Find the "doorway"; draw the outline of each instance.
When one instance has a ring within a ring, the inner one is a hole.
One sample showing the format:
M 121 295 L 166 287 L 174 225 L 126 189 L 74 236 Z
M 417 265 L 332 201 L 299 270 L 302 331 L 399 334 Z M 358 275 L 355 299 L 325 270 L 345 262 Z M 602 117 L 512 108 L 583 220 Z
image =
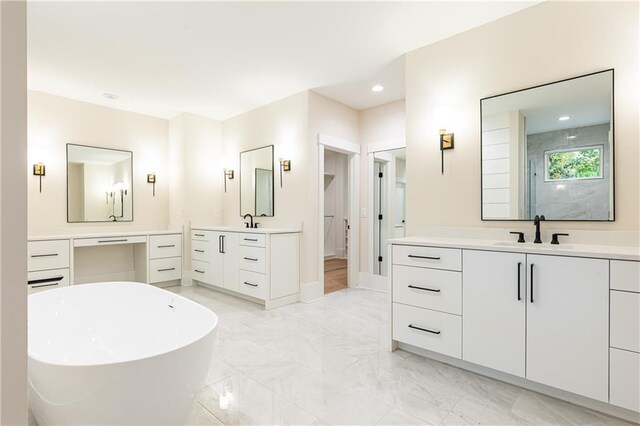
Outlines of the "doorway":
M 387 241 L 393 238 L 403 238 L 406 234 L 406 148 L 399 148 L 390 150 L 370 152 L 370 208 L 371 212 L 370 229 L 370 265 L 371 280 L 370 285 L 377 290 L 387 291 L 390 262 Z
M 324 259 L 324 294 L 326 294 L 345 289 L 349 286 L 348 272 L 349 232 L 350 223 L 349 210 L 348 163 L 348 155 L 325 149 L 324 154 Z

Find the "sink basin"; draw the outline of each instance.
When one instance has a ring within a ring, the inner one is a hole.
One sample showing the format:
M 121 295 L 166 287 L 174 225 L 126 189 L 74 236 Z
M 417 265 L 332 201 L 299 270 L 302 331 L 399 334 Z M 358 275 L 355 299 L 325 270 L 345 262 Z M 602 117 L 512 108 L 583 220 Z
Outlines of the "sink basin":
M 535 244 L 531 242 L 524 243 L 520 243 L 513 241 L 501 241 L 493 244 L 495 246 L 521 248 L 533 248 L 556 249 L 563 249 L 568 250 L 573 249 L 573 245 L 567 244 L 550 245 L 549 243 Z

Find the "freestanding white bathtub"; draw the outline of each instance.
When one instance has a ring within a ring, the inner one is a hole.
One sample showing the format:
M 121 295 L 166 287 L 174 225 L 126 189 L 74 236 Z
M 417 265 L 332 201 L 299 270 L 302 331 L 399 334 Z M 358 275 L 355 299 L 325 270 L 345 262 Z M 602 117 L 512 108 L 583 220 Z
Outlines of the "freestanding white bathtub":
M 212 311 L 186 298 L 147 284 L 111 282 L 66 287 L 30 295 L 28 305 L 28 355 L 30 403 L 33 414 L 40 425 L 58 424 L 85 425 L 184 424 L 207 376 L 213 348 L 214 331 L 219 318 Z

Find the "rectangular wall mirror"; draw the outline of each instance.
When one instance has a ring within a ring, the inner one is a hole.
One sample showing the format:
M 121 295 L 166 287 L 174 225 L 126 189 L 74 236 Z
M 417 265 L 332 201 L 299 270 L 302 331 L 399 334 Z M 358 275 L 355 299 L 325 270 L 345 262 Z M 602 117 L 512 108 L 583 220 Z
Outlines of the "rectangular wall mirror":
M 71 144 L 67 144 L 67 219 L 68 223 L 83 222 L 97 222 L 118 221 L 129 222 L 133 220 L 133 194 L 132 190 L 133 160 L 133 153 L 129 151 L 102 148 Z
M 482 220 L 531 220 L 537 215 L 544 215 L 547 220 L 572 221 L 614 221 L 614 170 L 613 69 L 482 99 L 481 104 L 481 146 Z
M 255 216 L 263 216 L 270 217 L 274 216 L 274 146 L 270 145 L 240 153 L 240 212 L 241 216 L 248 214 Z

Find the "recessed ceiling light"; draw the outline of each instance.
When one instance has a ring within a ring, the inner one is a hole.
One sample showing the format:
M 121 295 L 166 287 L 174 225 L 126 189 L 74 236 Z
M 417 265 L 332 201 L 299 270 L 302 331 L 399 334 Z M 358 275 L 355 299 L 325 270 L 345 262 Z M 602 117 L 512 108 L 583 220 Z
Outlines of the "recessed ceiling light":
M 567 139 L 574 139 L 577 137 L 574 135 L 570 136 L 568 136 Z
M 101 95 L 105 98 L 110 99 L 118 99 L 119 97 L 119 96 L 114 94 L 108 93 L 104 93 Z
M 373 86 L 372 85 L 371 90 L 374 92 L 380 92 L 384 90 L 384 86 L 377 84 Z
M 557 119 L 560 121 L 565 121 L 570 119 L 571 117 L 567 115 L 563 116 L 561 116 Z

